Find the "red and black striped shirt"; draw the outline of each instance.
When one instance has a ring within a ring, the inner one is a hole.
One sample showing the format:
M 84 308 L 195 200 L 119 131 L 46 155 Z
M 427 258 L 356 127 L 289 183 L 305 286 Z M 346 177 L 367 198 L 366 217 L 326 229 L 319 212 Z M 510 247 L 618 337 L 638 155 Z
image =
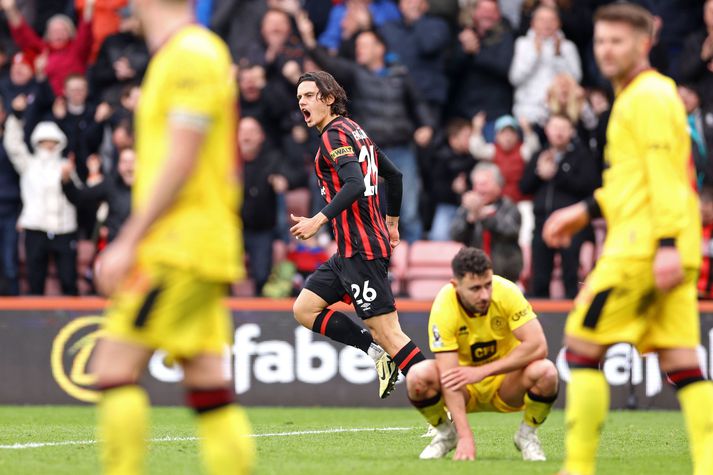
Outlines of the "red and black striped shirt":
M 315 159 L 315 169 L 323 196 L 328 204 L 340 190 L 343 184 L 338 175 L 339 168 L 350 162 L 358 162 L 364 176 L 365 192 L 349 207 L 331 221 L 340 256 L 349 257 L 359 254 L 366 260 L 389 257 L 391 251 L 387 229 L 381 212 L 378 191 L 378 168 L 379 164 L 378 149 L 358 124 L 348 118 L 339 116 L 324 128 L 321 135 L 321 143 Z

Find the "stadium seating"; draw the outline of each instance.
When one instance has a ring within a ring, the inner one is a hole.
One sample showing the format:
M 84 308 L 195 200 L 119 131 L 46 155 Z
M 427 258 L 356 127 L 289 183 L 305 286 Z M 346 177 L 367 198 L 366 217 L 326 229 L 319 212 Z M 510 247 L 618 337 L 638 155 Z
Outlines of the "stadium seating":
M 463 243 L 451 242 L 416 241 L 410 247 L 409 251 L 408 268 L 406 274 L 406 283 L 407 295 L 411 298 L 423 300 L 433 299 L 444 284 L 448 282 L 452 275 L 451 266 L 451 261 L 457 252 L 463 247 Z
M 408 269 L 408 264 L 409 246 L 407 242 L 401 242 L 392 252 L 390 263 L 391 285 L 393 294 L 396 296 L 401 296 L 405 291 L 405 281 Z
M 311 201 L 310 192 L 307 188 L 301 188 L 290 191 L 285 194 L 285 200 L 287 211 L 287 215 L 288 221 L 290 213 L 291 213 L 297 216 L 310 216 L 309 205 Z

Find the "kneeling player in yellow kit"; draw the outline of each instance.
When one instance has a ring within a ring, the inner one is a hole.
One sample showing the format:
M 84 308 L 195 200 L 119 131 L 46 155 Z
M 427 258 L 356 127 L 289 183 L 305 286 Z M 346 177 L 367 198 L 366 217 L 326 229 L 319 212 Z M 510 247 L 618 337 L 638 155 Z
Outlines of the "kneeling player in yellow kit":
M 558 374 L 555 365 L 547 359 L 547 343 L 541 326 L 530 305 L 514 283 L 493 274 L 491 261 L 483 251 L 475 248 L 463 248 L 452 260 L 453 278 L 438 294 L 432 306 L 428 327 L 431 350 L 435 353 L 435 360 L 428 360 L 413 366 L 407 377 L 408 394 L 411 401 L 435 429 L 433 440 L 419 456 L 423 459 L 441 458 L 456 447 L 454 460 L 474 460 L 476 443 L 466 413 L 487 411 L 504 413 L 524 411 L 523 420 L 514 438 L 515 445 L 521 451 L 524 460 L 541 461 L 546 459 L 535 430 L 545 421 L 557 396 Z M 451 414 L 452 422 L 447 416 L 446 407 Z
M 148 397 L 138 381 L 155 349 L 161 348 L 182 365 L 188 404 L 196 413 L 203 459 L 209 474 L 245 474 L 251 470 L 254 458 L 254 440 L 245 436 L 251 431 L 243 411 L 233 404 L 234 393 L 224 375 L 223 354 L 230 341 L 232 319 L 222 302 L 230 283 L 243 275 L 238 213 L 239 199 L 235 151 L 236 111 L 236 91 L 228 48 L 216 35 L 194 24 L 191 3 L 186 0 L 136 0 L 135 5 L 153 55 L 146 74 L 136 118 L 137 169 L 132 199 L 132 213 L 119 235 L 102 256 L 96 279 L 101 290 L 111 297 L 103 336 L 96 348 L 91 367 L 102 395 L 98 411 L 104 473 L 114 475 L 142 474 L 147 435 Z

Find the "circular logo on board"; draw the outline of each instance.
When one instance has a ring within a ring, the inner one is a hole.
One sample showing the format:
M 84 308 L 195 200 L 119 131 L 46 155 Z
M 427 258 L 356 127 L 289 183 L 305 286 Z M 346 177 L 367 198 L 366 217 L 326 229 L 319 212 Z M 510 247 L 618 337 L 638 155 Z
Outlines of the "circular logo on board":
M 58 385 L 69 395 L 83 402 L 98 402 L 100 393 L 92 387 L 95 382 L 95 377 L 87 372 L 87 363 L 101 331 L 101 323 L 104 317 L 94 316 L 87 316 L 75 319 L 63 327 L 54 339 L 51 354 L 51 367 L 53 376 Z

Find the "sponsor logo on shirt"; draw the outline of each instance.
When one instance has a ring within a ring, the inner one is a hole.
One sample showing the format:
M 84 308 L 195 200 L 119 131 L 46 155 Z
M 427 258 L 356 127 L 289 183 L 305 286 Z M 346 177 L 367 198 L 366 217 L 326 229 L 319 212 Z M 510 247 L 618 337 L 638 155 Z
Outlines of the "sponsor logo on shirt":
M 344 146 L 333 150 L 329 154 L 331 159 L 334 161 L 338 158 L 342 156 L 349 155 L 353 155 L 354 153 L 353 147 L 349 146 Z
M 514 314 L 511 318 L 512 321 L 517 321 L 529 314 L 530 308 L 526 308 L 521 310 Z
M 486 360 L 492 357 L 496 354 L 497 350 L 497 343 L 494 339 L 493 341 L 474 343 L 476 344 L 471 345 L 471 357 L 473 362 L 481 362 Z

